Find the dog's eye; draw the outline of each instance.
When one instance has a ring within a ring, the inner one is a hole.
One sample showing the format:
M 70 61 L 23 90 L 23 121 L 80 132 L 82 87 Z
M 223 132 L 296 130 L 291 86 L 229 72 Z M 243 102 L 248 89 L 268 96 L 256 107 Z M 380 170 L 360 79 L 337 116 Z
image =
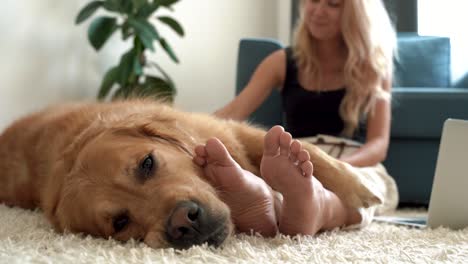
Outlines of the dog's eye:
M 127 213 L 121 213 L 119 214 L 113 218 L 113 227 L 115 232 L 117 233 L 121 231 L 130 223 L 130 219 Z
M 153 175 L 153 173 L 155 166 L 155 161 L 152 154 L 148 154 L 140 163 L 139 168 L 139 176 L 144 180 L 148 178 Z

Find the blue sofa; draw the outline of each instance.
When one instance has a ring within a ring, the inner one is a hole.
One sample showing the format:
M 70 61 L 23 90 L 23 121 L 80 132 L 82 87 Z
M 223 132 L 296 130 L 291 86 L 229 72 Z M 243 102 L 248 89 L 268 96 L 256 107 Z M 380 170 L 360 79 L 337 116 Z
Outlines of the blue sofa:
M 429 201 L 443 122 L 448 118 L 468 119 L 468 83 L 462 82 L 455 85 L 451 83 L 450 56 L 450 39 L 442 37 L 425 37 L 412 34 L 401 34 L 398 38 L 398 55 L 395 61 L 394 86 L 392 93 L 392 125 L 390 146 L 385 165 L 396 181 L 400 192 L 400 205 L 427 205 Z M 283 48 L 282 44 L 273 39 L 246 38 L 241 40 L 239 45 L 237 70 L 236 89 L 236 95 L 245 87 L 257 65 L 269 54 L 275 50 Z M 274 91 L 272 95 L 250 117 L 250 121 L 268 128 L 277 124 L 283 124 L 281 100 L 278 92 Z

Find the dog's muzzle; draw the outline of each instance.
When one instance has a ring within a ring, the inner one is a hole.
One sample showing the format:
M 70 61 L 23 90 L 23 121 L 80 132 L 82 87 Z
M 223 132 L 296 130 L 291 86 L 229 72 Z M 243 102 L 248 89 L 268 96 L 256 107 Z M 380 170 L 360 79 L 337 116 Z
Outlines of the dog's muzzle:
M 166 226 L 166 236 L 169 243 L 176 248 L 184 249 L 196 245 L 205 243 L 216 247 L 222 244 L 229 234 L 229 230 L 227 226 L 226 216 L 222 215 L 217 215 L 210 213 L 199 203 L 192 201 L 182 201 L 177 204 L 168 218 Z

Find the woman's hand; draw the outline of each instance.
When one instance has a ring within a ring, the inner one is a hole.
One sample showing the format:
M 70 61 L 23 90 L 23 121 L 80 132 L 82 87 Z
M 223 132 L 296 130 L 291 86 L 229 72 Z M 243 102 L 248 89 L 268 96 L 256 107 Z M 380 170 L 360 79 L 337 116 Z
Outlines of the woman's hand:
M 340 160 L 348 163 L 356 167 L 364 167 L 373 166 L 385 160 L 388 147 L 388 140 L 378 138 L 371 141 L 368 141 L 358 149 L 358 150 L 347 156 L 340 158 Z
M 341 160 L 357 167 L 362 167 L 373 166 L 385 160 L 389 145 L 390 139 L 391 117 L 391 102 L 389 98 L 378 98 L 373 112 L 369 113 L 367 121 L 367 134 L 366 143 L 353 153 L 340 159 Z M 390 92 L 391 88 L 391 79 L 383 81 L 382 86 L 385 91 Z

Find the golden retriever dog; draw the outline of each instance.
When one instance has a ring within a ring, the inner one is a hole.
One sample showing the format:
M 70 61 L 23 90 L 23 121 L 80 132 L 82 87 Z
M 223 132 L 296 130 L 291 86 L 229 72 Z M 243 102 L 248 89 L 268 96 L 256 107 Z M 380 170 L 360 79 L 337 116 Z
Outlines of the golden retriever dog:
M 229 208 L 218 198 L 216 190 L 203 178 L 203 170 L 192 162 L 194 147 L 212 137 L 217 137 L 223 142 L 234 159 L 245 169 L 259 176 L 259 168 L 262 156 L 265 131 L 245 123 L 218 119 L 210 115 L 184 112 L 158 102 L 143 100 L 130 100 L 110 103 L 83 103 L 54 106 L 16 121 L 0 135 L 0 203 L 27 208 L 40 207 L 58 232 L 64 231 L 82 233 L 125 241 L 132 238 L 143 241 L 153 248 L 167 247 L 184 248 L 203 243 L 215 246 L 219 245 L 234 231 Z M 314 146 L 304 142 L 304 147 L 309 151 L 314 165 L 314 174 L 327 188 L 333 191 L 352 207 L 366 207 L 379 202 L 379 198 L 368 189 L 354 173 L 351 167 L 329 156 Z

